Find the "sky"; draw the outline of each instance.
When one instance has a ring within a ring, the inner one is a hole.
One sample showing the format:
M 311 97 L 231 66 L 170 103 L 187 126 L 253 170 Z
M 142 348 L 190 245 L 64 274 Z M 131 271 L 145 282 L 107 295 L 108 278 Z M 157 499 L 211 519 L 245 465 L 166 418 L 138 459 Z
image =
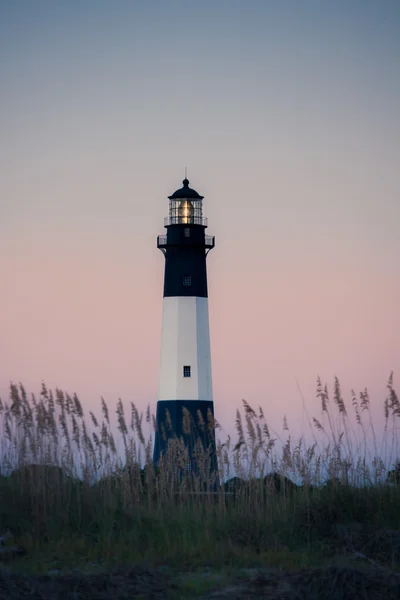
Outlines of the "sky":
M 284 414 L 294 435 L 307 427 L 305 409 L 318 418 L 321 411 L 315 393 L 317 375 L 331 386 L 338 375 L 346 400 L 350 390 L 370 389 L 372 409 L 380 419 L 389 374 L 400 372 L 400 235 L 400 5 L 396 0 L 308 1 L 228 0 L 178 1 L 0 0 L 0 396 L 6 400 L 10 381 L 23 383 L 32 393 L 40 390 L 41 381 L 79 395 L 86 410 L 99 411 L 101 395 L 113 407 L 119 399 L 155 410 L 158 387 L 164 258 L 155 245 L 168 212 L 168 196 L 181 186 L 186 166 L 191 186 L 204 196 L 204 212 L 217 245 L 208 257 L 209 304 L 215 416 L 229 434 L 242 399 L 263 408 L 268 422 L 281 431 Z

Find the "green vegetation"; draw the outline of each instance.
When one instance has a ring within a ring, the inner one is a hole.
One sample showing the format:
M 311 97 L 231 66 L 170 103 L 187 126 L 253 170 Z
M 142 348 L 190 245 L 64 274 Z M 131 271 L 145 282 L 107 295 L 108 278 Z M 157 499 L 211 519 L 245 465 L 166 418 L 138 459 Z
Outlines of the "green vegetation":
M 202 468 L 194 475 L 185 470 L 187 458 L 182 440 L 173 440 L 157 470 L 152 463 L 152 430 L 154 422 L 149 409 L 142 416 L 131 402 L 129 419 L 120 400 L 116 408 L 119 440 L 113 437 L 108 407 L 102 399 L 102 421 L 90 412 L 88 423 L 79 399 L 60 390 L 50 391 L 43 385 L 39 398 L 28 395 L 22 385 L 11 385 L 9 402 L 0 402 L 2 429 L 0 493 L 0 534 L 10 530 L 15 544 L 25 549 L 25 555 L 13 561 L 13 568 L 37 573 L 58 570 L 65 572 L 74 568 L 93 573 L 100 568 L 137 563 L 153 568 L 163 568 L 174 575 L 188 596 L 204 592 L 218 582 L 227 582 L 238 569 L 269 567 L 292 572 L 329 565 L 337 568 L 355 559 L 365 565 L 389 569 L 392 574 L 400 569 L 400 470 L 396 448 L 400 405 L 390 376 L 388 384 L 388 396 L 384 404 L 385 429 L 379 442 L 373 426 L 367 390 L 358 395 L 352 394 L 350 414 L 342 396 L 339 381 L 335 379 L 332 399 L 319 380 L 317 386 L 323 418 L 310 421 L 313 442 L 308 447 L 302 438 L 294 444 L 284 418 L 284 441 L 274 438 L 260 408 L 257 412 L 245 402 L 236 416 L 237 441 L 217 442 L 220 473 L 209 474 L 206 452 L 198 448 Z M 204 568 L 209 570 L 209 577 L 204 579 Z

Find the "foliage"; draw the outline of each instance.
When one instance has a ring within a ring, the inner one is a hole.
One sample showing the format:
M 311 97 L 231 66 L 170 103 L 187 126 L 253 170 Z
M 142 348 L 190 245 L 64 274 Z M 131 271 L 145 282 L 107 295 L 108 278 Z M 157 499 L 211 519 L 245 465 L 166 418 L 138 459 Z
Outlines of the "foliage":
M 211 474 L 206 465 L 197 474 L 188 474 L 180 467 L 185 450 L 181 440 L 172 440 L 157 468 L 152 464 L 153 422 L 149 407 L 143 416 L 131 402 L 129 415 L 121 400 L 117 406 L 118 437 L 114 436 L 108 407 L 102 398 L 100 419 L 90 412 L 88 421 L 79 398 L 59 390 L 48 390 L 43 383 L 39 398 L 29 396 L 22 385 L 11 384 L 9 401 L 0 403 L 2 427 L 0 494 L 0 530 L 10 530 L 21 544 L 37 556 L 51 554 L 55 560 L 116 562 L 130 560 L 197 565 L 223 565 L 262 561 L 268 557 L 309 556 L 315 557 L 368 549 L 372 555 L 392 566 L 400 562 L 400 512 L 399 462 L 395 456 L 399 404 L 391 376 L 388 383 L 388 397 L 384 404 L 385 432 L 384 459 L 378 456 L 378 443 L 371 416 L 368 392 L 364 390 L 358 397 L 352 392 L 352 418 L 343 398 L 338 379 L 334 381 L 332 401 L 327 388 L 318 379 L 317 394 L 321 402 L 322 417 L 311 421 L 312 444 L 307 446 L 303 438 L 295 442 L 284 419 L 284 440 L 270 430 L 261 408 L 256 411 L 243 400 L 243 411 L 236 414 L 237 442 L 218 440 L 217 449 L 219 472 Z M 388 474 L 385 466 L 388 461 L 396 466 Z M 367 440 L 372 432 L 372 450 Z M 146 423 L 148 435 L 143 430 Z

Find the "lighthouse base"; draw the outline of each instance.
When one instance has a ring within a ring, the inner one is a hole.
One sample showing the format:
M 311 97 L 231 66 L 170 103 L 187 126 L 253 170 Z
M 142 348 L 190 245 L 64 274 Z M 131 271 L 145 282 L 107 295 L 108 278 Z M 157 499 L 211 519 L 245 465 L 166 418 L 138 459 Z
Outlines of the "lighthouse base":
M 217 471 L 217 463 L 215 433 L 215 428 L 213 423 L 214 415 L 213 401 L 197 400 L 162 400 L 157 403 L 155 444 L 153 458 L 154 464 L 158 465 L 161 456 L 167 454 L 168 447 L 171 440 L 183 440 L 184 444 L 188 451 L 188 462 L 182 467 L 185 470 L 197 473 L 201 468 L 200 461 L 197 456 L 199 441 L 208 458 L 207 463 L 210 472 Z

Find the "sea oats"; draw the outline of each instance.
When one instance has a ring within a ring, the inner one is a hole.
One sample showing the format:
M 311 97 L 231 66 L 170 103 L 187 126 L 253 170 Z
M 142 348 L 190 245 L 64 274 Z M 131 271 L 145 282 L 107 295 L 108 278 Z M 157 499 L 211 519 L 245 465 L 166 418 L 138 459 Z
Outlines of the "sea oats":
M 108 426 L 109 424 L 110 426 L 109 413 L 108 408 L 106 403 L 103 397 L 101 397 L 101 403 L 103 416 Z

